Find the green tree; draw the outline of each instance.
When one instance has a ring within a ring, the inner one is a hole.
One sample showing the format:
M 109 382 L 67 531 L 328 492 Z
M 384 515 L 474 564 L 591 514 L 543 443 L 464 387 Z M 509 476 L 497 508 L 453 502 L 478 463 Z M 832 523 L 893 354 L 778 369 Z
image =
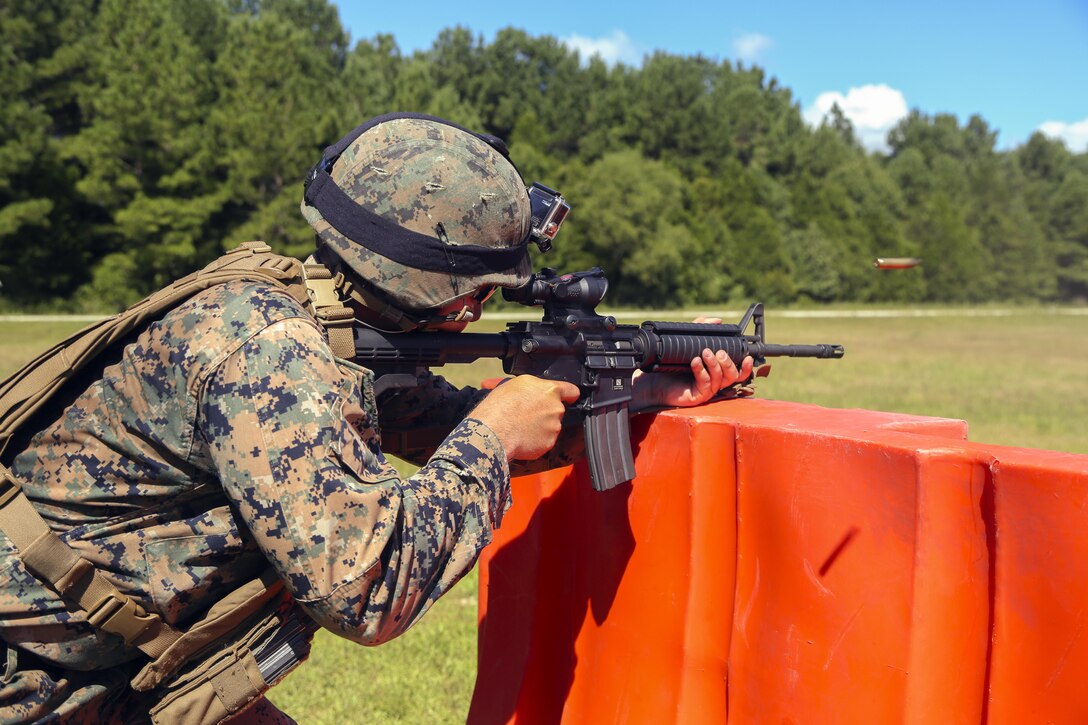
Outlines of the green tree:
M 336 125 L 344 133 L 368 118 L 399 109 L 395 108 L 394 99 L 398 77 L 405 62 L 392 35 L 382 34 L 371 39 L 358 42 L 348 55 L 338 82 L 328 89 L 334 100 L 332 106 L 336 116 Z
M 961 124 L 954 116 L 913 111 L 889 134 L 890 154 L 868 154 L 859 144 L 852 125 L 837 106 L 819 128 L 807 128 L 789 89 L 758 67 L 655 52 L 639 68 L 584 58 L 555 38 L 505 27 L 489 43 L 463 26 L 442 30 L 429 50 L 404 56 L 390 34 L 350 43 L 329 0 L 72 0 L 10 0 L 0 16 L 0 251 L 0 292 L 8 305 L 47 304 L 78 290 L 85 306 L 117 306 L 196 267 L 235 242 L 264 237 L 279 250 L 301 256 L 311 249 L 311 231 L 298 212 L 302 177 L 327 145 L 370 116 L 395 110 L 427 112 L 505 138 L 526 180 L 540 180 L 565 191 L 575 210 L 556 252 L 540 261 L 565 268 L 604 263 L 613 279 L 612 300 L 656 304 L 760 297 L 768 301 L 1072 299 L 1088 297 L 1088 240 L 1084 239 L 1088 157 L 1038 133 L 1013 152 L 996 150 L 996 132 L 978 115 Z M 924 256 L 924 268 L 906 273 L 876 273 L 873 256 Z
M 634 103 L 630 111 L 629 121 L 631 138 L 647 157 L 664 160 L 683 169 L 692 169 L 692 164 L 701 161 L 706 145 L 715 143 L 721 136 L 712 132 L 714 121 L 708 99 L 708 93 L 715 70 L 715 65 L 703 57 L 684 58 L 658 51 L 646 60 L 634 83 Z
M 212 100 L 211 65 L 188 36 L 171 3 L 161 0 L 103 1 L 94 22 L 95 49 L 90 59 L 91 83 L 82 89 L 80 100 L 88 121 L 66 146 L 66 154 L 84 168 L 76 188 L 84 198 L 110 216 L 112 223 L 97 230 L 107 241 L 110 252 L 96 267 L 117 266 L 119 271 L 98 269 L 85 294 L 92 303 L 99 300 L 114 306 L 126 304 L 191 269 L 198 260 L 198 244 L 208 230 L 208 222 L 221 203 L 211 178 L 213 153 L 207 142 L 206 116 Z M 131 269 L 140 271 L 119 287 L 113 282 Z
M 921 245 L 928 296 L 932 301 L 951 302 L 978 302 L 989 298 L 990 285 L 985 276 L 988 269 L 990 260 L 978 237 L 977 231 L 967 224 L 963 210 L 945 196 L 936 196 L 927 203 L 924 213 L 914 222 L 914 232 Z
M 211 127 L 220 152 L 216 158 L 220 177 L 219 196 L 223 203 L 219 218 L 225 233 L 213 239 L 214 251 L 251 239 L 263 239 L 280 252 L 301 256 L 312 249 L 312 232 L 298 211 L 304 175 L 320 157 L 322 149 L 350 129 L 338 127 L 336 110 L 327 103 L 331 80 L 337 76 L 336 57 L 323 43 L 315 43 L 312 27 L 300 27 L 291 16 L 270 9 L 255 15 L 240 14 L 230 18 L 224 47 L 215 65 L 220 97 L 211 114 Z
M 480 49 L 480 57 L 470 86 L 460 90 L 478 111 L 485 130 L 502 138 L 510 137 L 519 118 L 528 110 L 533 111 L 550 132 L 548 152 L 572 153 L 577 147 L 579 139 L 585 127 L 582 90 L 577 82 L 580 72 L 577 55 L 552 36 L 532 37 L 520 29 L 504 28 L 497 33 L 494 41 Z
M 1052 202 L 1050 226 L 1056 236 L 1058 266 L 1057 277 L 1060 290 L 1066 299 L 1088 300 L 1088 175 L 1077 169 L 1067 174 L 1058 189 Z
M 448 85 L 439 85 L 434 78 L 432 65 L 423 54 L 417 54 L 403 64 L 396 81 L 393 100 L 396 110 L 425 113 L 457 123 L 467 128 L 480 129 L 483 125 L 477 110 L 471 104 L 467 103 L 453 87 Z
M 103 220 L 97 210 L 81 201 L 74 189 L 78 171 L 64 162 L 65 138 L 79 128 L 82 120 L 77 98 L 81 84 L 88 82 L 82 59 L 94 42 L 84 33 L 92 18 L 93 9 L 90 1 L 72 2 L 15 0 L 0 6 L 0 129 L 4 131 L 0 144 L 0 297 L 25 306 L 68 297 L 86 278 L 86 268 L 100 253 L 92 227 Z
M 558 245 L 554 263 L 563 269 L 599 265 L 605 269 L 611 283 L 609 299 L 612 303 L 664 306 L 722 300 L 719 270 L 727 262 L 692 231 L 685 212 L 687 185 L 680 173 L 661 162 L 648 159 L 632 150 L 607 155 L 585 169 L 569 175 L 571 198 L 577 200 L 577 213 L 564 229 L 562 245 Z
M 783 246 L 787 256 L 789 276 L 797 293 L 804 298 L 821 302 L 830 302 L 842 297 L 842 285 L 840 251 L 839 247 L 821 231 L 817 225 L 813 224 L 807 228 L 792 230 L 785 235 Z
M 757 297 L 769 302 L 791 301 L 796 294 L 796 288 L 789 280 L 789 264 L 782 240 L 785 227 L 783 220 L 789 208 L 788 191 L 770 175 L 758 168 L 746 168 L 738 158 L 730 158 L 724 163 L 720 172 L 714 176 L 697 179 L 692 186 L 694 198 L 691 215 L 700 221 L 700 226 L 718 231 L 710 240 L 715 245 L 718 264 L 712 267 L 721 280 L 720 285 L 729 284 L 732 297 Z

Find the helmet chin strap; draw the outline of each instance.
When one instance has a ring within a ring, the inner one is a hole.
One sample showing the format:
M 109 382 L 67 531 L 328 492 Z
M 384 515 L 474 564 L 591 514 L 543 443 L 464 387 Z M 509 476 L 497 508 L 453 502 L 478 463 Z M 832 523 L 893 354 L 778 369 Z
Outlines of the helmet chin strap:
M 343 272 L 342 263 L 333 255 L 326 253 L 323 247 L 319 247 L 311 258 L 314 262 L 318 262 L 333 272 L 335 286 L 345 299 L 353 300 L 357 304 L 356 313 L 357 321 L 369 327 L 389 332 L 404 332 L 417 330 L 430 324 L 448 322 L 472 322 L 478 318 L 468 305 L 463 305 L 459 312 L 452 312 L 445 315 L 428 317 L 425 313 L 411 313 L 403 311 L 366 289 L 365 285 L 354 283 L 354 276 Z M 364 319 L 369 316 L 375 319 Z
M 459 312 L 446 315 L 445 320 L 452 322 L 471 322 L 475 320 L 475 315 L 466 304 Z

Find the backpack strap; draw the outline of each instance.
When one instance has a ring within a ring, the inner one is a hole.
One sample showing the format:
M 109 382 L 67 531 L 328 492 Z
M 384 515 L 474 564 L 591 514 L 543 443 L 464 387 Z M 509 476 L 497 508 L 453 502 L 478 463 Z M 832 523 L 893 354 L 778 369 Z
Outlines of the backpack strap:
M 0 528 L 19 551 L 18 556 L 29 570 L 48 584 L 70 604 L 83 611 L 92 626 L 121 637 L 127 646 L 136 647 L 153 659 L 162 655 L 181 635 L 153 612 L 146 612 L 135 600 L 121 592 L 85 559 L 57 536 L 34 508 L 7 467 L 0 466 Z

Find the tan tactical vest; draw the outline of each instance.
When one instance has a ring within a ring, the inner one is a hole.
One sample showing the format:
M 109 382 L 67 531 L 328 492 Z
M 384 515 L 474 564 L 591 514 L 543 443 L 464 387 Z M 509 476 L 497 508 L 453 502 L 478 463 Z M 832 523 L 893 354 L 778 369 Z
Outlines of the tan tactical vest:
M 211 607 L 204 617 L 182 633 L 126 595 L 56 535 L 32 506 L 9 469 L 0 462 L 0 529 L 13 543 L 27 568 L 58 593 L 74 609 L 83 611 L 92 625 L 123 638 L 126 645 L 140 649 L 150 660 L 130 682 L 134 690 L 162 692 L 151 712 L 152 722 L 185 725 L 211 725 L 235 716 L 307 657 L 314 624 L 296 608 L 271 568 Z M 354 352 L 351 311 L 340 302 L 331 273 L 324 267 L 277 255 L 264 242 L 249 242 L 117 315 L 92 324 L 48 350 L 0 384 L 0 457 L 9 461 L 7 448 L 30 419 L 59 393 L 67 381 L 110 348 L 206 288 L 237 280 L 268 282 L 288 293 L 318 318 L 327 331 L 334 354 L 349 359 Z

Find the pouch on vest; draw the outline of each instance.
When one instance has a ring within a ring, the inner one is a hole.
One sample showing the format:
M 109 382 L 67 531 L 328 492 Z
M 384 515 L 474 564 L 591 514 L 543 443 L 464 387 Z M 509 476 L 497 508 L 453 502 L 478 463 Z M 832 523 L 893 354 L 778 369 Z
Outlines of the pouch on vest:
M 132 680 L 134 689 L 141 690 L 153 685 L 157 704 L 149 711 L 154 725 L 209 725 L 221 723 L 239 714 L 308 657 L 312 635 L 318 626 L 285 594 L 273 571 L 269 570 L 262 581 L 276 583 L 264 591 L 259 591 L 261 579 L 253 582 L 227 598 L 249 595 L 265 601 L 259 610 L 227 634 L 214 637 L 212 648 L 179 663 L 169 652 L 147 666 Z M 178 641 L 178 653 L 198 646 L 219 628 L 213 626 L 206 632 L 194 632 L 195 626 Z M 249 608 L 230 604 L 226 599 L 219 604 L 224 614 Z M 180 665 L 176 671 L 165 671 L 163 666 Z

